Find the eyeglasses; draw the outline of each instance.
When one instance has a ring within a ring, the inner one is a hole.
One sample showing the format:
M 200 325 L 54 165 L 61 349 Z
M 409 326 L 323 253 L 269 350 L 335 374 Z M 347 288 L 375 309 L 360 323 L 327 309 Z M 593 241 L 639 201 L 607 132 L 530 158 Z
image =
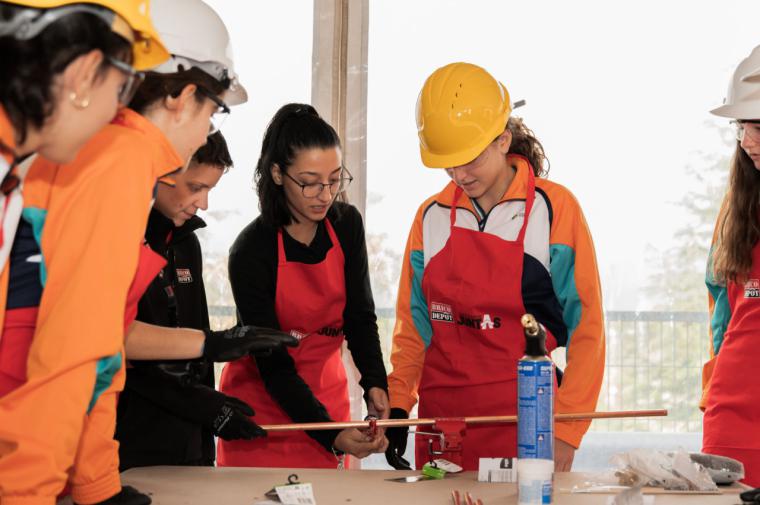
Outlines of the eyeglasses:
M 486 163 L 490 156 L 491 147 L 495 141 L 494 141 L 485 148 L 476 158 L 469 162 L 465 164 L 454 167 L 448 168 L 447 167 L 446 171 L 449 176 L 453 178 L 454 170 L 457 168 L 461 168 L 469 170 L 472 169 L 476 169 L 482 166 Z
M 216 104 L 218 108 L 212 115 L 210 119 L 209 136 L 220 130 L 222 125 L 230 114 L 230 108 L 223 100 L 202 86 L 198 86 L 197 88 L 199 92 Z
M 735 129 L 735 134 L 737 141 L 742 142 L 746 135 L 751 141 L 760 142 L 760 121 L 742 121 L 736 120 L 731 122 Z
M 316 198 L 323 192 L 325 188 L 329 188 L 330 196 L 334 196 L 342 191 L 346 190 L 353 180 L 353 177 L 347 169 L 343 166 L 341 176 L 344 172 L 349 177 L 342 177 L 337 180 L 327 183 L 313 183 L 305 184 L 300 182 L 285 171 L 284 174 L 300 187 L 305 198 Z
M 118 95 L 119 105 L 126 106 L 129 104 L 140 85 L 143 81 L 145 76 L 143 72 L 136 71 L 132 66 L 111 56 L 107 56 L 107 62 L 116 69 L 126 76 L 126 80 L 119 90 Z

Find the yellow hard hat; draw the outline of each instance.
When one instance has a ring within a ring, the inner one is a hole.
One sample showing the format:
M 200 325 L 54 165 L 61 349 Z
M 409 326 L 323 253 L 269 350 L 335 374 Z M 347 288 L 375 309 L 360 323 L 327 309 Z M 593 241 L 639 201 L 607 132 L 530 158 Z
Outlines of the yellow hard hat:
M 496 138 L 504 131 L 511 111 L 510 97 L 507 89 L 484 69 L 472 64 L 459 62 L 447 65 L 436 70 L 426 80 L 418 98 L 416 112 L 421 158 L 424 165 L 431 168 L 449 168 L 465 164 L 473 160 Z
M 49 10 L 48 15 L 35 18 L 23 17 L 21 26 L 25 35 L 18 38 L 31 38 L 62 16 L 76 12 L 89 12 L 102 18 L 110 25 L 112 30 L 132 43 L 134 52 L 133 65 L 137 70 L 148 70 L 166 61 L 170 56 L 150 18 L 149 0 L 3 0 L 3 2 L 29 7 L 35 9 Z M 111 12 L 95 8 L 92 6 L 99 6 Z

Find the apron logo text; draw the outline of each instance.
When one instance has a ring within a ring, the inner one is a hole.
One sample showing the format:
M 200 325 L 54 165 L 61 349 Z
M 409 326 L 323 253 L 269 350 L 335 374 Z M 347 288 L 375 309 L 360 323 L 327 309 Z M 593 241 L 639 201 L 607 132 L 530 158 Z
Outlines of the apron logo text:
M 458 325 L 476 329 L 487 330 L 497 329 L 501 327 L 501 317 L 493 317 L 489 314 L 485 314 L 483 317 L 466 315 L 462 314 L 457 321 Z
M 295 337 L 296 339 L 300 341 L 301 340 L 307 336 L 307 334 L 300 332 L 296 330 L 292 330 L 289 332 L 291 336 Z
M 745 283 L 744 294 L 744 298 L 760 298 L 760 280 L 756 279 L 750 279 Z
M 192 275 L 190 269 L 181 269 L 176 269 L 177 281 L 180 283 L 192 283 L 193 281 Z
M 431 302 L 431 321 L 436 321 L 454 323 L 453 313 L 452 309 L 450 305 L 437 302 Z
M 320 335 L 331 337 L 339 337 L 343 335 L 343 327 L 324 327 L 316 332 Z

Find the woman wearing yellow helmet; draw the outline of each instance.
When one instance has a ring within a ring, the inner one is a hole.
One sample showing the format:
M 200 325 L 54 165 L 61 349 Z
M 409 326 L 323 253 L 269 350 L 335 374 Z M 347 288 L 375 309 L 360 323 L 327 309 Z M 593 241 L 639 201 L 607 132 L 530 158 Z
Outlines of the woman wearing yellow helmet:
M 453 181 L 420 206 L 407 243 L 400 284 L 389 384 L 392 418 L 405 418 L 419 398 L 419 417 L 454 417 L 515 414 L 517 362 L 526 349 L 519 318 L 526 312 L 534 314 L 547 330 L 549 351 L 561 345 L 568 348 L 568 364 L 556 399 L 559 412 L 594 411 L 603 375 L 604 341 L 600 287 L 591 237 L 577 201 L 567 189 L 546 179 L 544 148 L 520 118 L 510 117 L 511 105 L 507 89 L 482 68 L 468 63 L 454 63 L 436 70 L 426 81 L 416 105 L 422 163 L 431 168 L 444 168 Z M 477 470 L 479 457 L 516 457 L 517 436 L 515 426 L 492 426 L 470 426 L 467 430 L 462 461 L 465 470 Z M 556 424 L 555 457 L 558 471 L 568 471 L 577 448 L 589 423 Z M 404 458 L 408 429 L 388 429 L 388 462 L 396 468 L 409 467 Z M 418 438 L 416 460 L 418 468 L 428 459 L 428 443 Z
M 0 101 L 0 177 L 2 181 L 0 240 L 0 265 L 4 265 L 15 232 L 22 204 L 18 187 L 24 171 L 15 167 L 16 160 L 36 152 L 55 162 L 70 162 L 83 144 L 114 117 L 118 106 L 127 105 L 142 76 L 132 68 L 130 62 L 155 65 L 168 58 L 168 54 L 153 33 L 152 25 L 135 0 L 120 2 L 107 0 L 84 3 L 64 0 L 11 0 L 0 2 Z M 145 2 L 141 1 L 143 11 L 148 10 Z
M 27 257 L 25 245 L 35 243 L 33 217 L 28 213 L 20 190 L 29 166 L 18 166 L 18 161 L 36 152 L 55 163 L 71 162 L 86 141 L 114 118 L 118 109 L 129 102 L 142 77 L 139 71 L 161 63 L 170 56 L 156 35 L 149 17 L 147 0 L 0 0 L 0 145 L 0 262 L 2 293 L 0 353 L 0 396 L 5 396 L 4 384 L 27 380 L 25 354 L 38 311 L 27 302 L 36 291 L 22 282 L 13 300 L 6 299 L 5 285 L 19 286 L 19 278 L 30 278 L 23 266 L 35 267 L 34 254 Z M 19 449 L 13 429 L 35 431 L 35 424 L 0 423 L 0 467 L 0 494 L 3 502 L 52 503 L 66 478 L 67 459 L 33 435 L 38 450 L 20 466 L 10 454 Z M 76 444 L 77 437 L 66 436 L 60 442 L 71 447 Z M 4 401 L 4 409 L 17 407 L 12 396 Z M 31 482 L 19 477 L 25 473 L 38 473 Z M 50 419 L 37 416 L 42 423 Z

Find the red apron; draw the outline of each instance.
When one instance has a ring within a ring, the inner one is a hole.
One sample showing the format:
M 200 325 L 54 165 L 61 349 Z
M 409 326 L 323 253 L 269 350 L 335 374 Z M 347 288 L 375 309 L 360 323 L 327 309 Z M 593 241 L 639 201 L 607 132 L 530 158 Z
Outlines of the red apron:
M 745 467 L 745 478 L 743 482 L 753 487 L 760 487 L 760 387 L 754 375 L 760 355 L 759 341 L 760 335 L 760 242 L 752 250 L 752 268 L 747 283 L 728 282 L 727 291 L 732 316 L 716 360 L 707 397 L 703 425 L 703 452 L 731 457 L 742 462 Z
M 9 310 L 5 312 L 2 337 L 0 341 L 0 397 L 5 396 L 26 382 L 27 378 L 27 368 L 28 354 L 36 326 L 38 307 L 29 307 Z
M 140 247 L 137 269 L 127 295 L 124 326 L 126 332 L 131 324 L 136 318 L 138 310 L 138 304 L 147 289 L 162 269 L 167 263 L 166 259 L 159 254 L 155 252 L 144 242 Z
M 443 249 L 429 261 L 422 279 L 422 289 L 428 304 L 433 332 L 426 354 L 419 391 L 419 417 L 453 417 L 516 414 L 516 396 L 517 362 L 524 353 L 525 345 L 520 319 L 525 312 L 522 300 L 522 273 L 524 257 L 524 238 L 535 196 L 535 183 L 532 171 L 528 170 L 528 183 L 523 224 L 515 242 L 504 240 L 493 234 L 456 227 L 456 204 L 464 191 L 457 187 L 450 215 L 450 237 Z M 517 453 L 517 434 L 515 425 L 479 425 L 467 427 L 463 445 L 462 462 L 465 470 L 477 470 L 479 457 L 514 457 Z M 418 436 L 416 443 L 416 460 L 418 469 L 429 459 L 428 436 Z M 547 334 L 547 347 L 550 351 L 556 347 L 556 340 Z M 438 449 L 437 439 L 433 439 L 434 449 Z
M 317 264 L 308 264 L 286 261 L 282 232 L 278 231 L 278 265 L 275 309 L 280 328 L 300 338 L 299 347 L 287 350 L 294 360 L 297 372 L 335 421 L 348 421 L 350 414 L 347 379 L 341 357 L 341 349 L 343 341 L 343 313 L 345 306 L 345 288 L 344 255 L 330 222 L 325 218 L 325 225 L 333 245 L 322 262 Z M 271 432 L 267 437 L 248 441 L 226 441 L 219 439 L 218 466 L 288 467 L 293 468 L 335 468 L 339 465 L 336 457 L 304 432 Z M 222 374 L 220 390 L 251 405 L 256 413 L 253 419 L 257 424 L 283 424 L 292 423 L 291 419 L 266 391 L 254 360 L 247 357 L 228 364 Z
M 3 332 L 3 337 L 0 341 L 0 397 L 4 396 L 26 382 L 26 374 L 28 355 L 36 327 L 38 307 L 31 307 L 9 310 L 5 313 Z M 136 317 L 137 311 L 137 304 L 147 288 L 166 262 L 164 258 L 151 250 L 146 244 L 141 245 L 137 270 L 127 296 L 127 303 L 125 313 L 125 331 Z

